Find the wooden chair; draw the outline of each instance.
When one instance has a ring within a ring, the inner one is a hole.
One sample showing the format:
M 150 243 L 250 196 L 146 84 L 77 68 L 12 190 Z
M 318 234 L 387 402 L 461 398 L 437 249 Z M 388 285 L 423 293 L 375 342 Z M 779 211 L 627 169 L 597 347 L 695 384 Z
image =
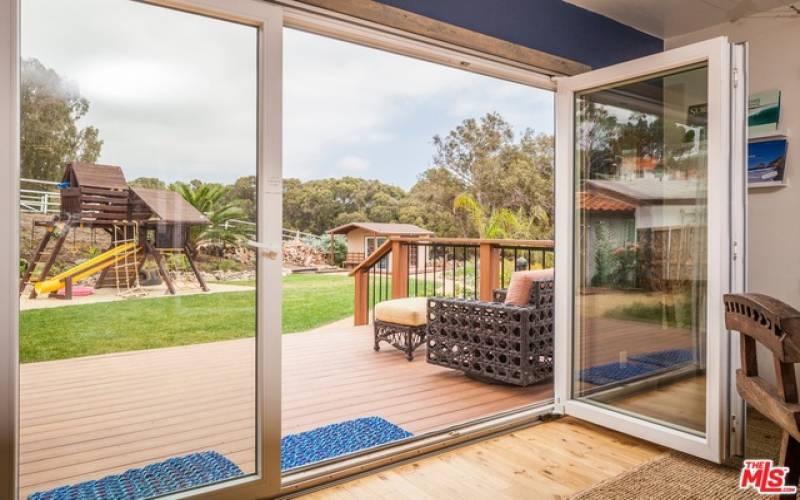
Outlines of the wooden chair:
M 736 373 L 737 390 L 744 400 L 783 430 L 780 454 L 780 465 L 788 467 L 790 471 L 786 478 L 787 485 L 797 485 L 800 477 L 800 404 L 794 364 L 800 362 L 800 311 L 774 298 L 759 294 L 730 294 L 724 296 L 726 328 L 740 332 L 741 336 L 740 347 L 742 366 Z M 760 343 L 773 353 L 777 387 L 772 387 L 759 373 L 756 352 L 756 342 Z

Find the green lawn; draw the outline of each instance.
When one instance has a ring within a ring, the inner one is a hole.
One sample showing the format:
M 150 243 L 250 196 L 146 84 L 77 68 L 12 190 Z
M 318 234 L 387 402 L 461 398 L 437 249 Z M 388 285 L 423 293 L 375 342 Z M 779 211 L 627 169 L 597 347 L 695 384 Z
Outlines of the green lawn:
M 23 311 L 20 321 L 20 359 L 22 363 L 125 351 L 174 346 L 249 337 L 254 335 L 254 291 L 220 293 L 144 299 Z M 353 314 L 353 279 L 347 276 L 323 275 L 292 275 L 284 278 L 283 291 L 283 333 L 290 333 L 308 330 L 346 317 Z
M 660 324 L 665 327 L 692 328 L 694 321 L 694 309 L 692 303 L 688 300 L 684 298 L 677 298 L 674 303 L 663 303 L 647 304 L 640 302 L 635 302 L 629 305 L 617 307 L 606 312 L 604 316 L 612 318 L 630 321 L 640 321 Z

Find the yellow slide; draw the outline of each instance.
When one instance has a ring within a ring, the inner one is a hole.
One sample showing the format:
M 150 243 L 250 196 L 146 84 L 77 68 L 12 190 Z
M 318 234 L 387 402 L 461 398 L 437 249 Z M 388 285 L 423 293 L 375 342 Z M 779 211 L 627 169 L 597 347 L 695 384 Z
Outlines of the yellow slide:
M 101 254 L 57 275 L 52 278 L 41 282 L 35 283 L 35 289 L 37 294 L 54 292 L 64 287 L 66 278 L 71 275 L 74 284 L 110 266 L 123 259 L 126 253 L 132 251 L 136 252 L 135 243 L 127 243 L 115 247 Z

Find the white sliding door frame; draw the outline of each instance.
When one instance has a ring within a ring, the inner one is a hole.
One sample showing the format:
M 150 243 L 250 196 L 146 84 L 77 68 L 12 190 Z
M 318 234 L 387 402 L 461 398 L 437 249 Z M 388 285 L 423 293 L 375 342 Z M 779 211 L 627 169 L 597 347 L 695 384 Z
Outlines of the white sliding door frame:
M 18 202 L 19 166 L 19 0 L 0 0 L 0 188 L 3 192 L 0 196 L 0 234 L 4 236 L 0 250 L 0 309 L 1 324 L 0 329 L 0 498 L 15 498 L 18 487 L 18 382 L 19 378 L 18 359 L 18 317 L 19 303 L 18 284 L 19 266 L 18 257 L 19 209 Z
M 575 76 L 558 79 L 556 105 L 556 249 L 556 289 L 563 293 L 556 294 L 555 315 L 556 370 L 555 383 L 557 410 L 631 435 L 710 460 L 720 462 L 727 454 L 729 391 L 729 358 L 728 339 L 724 332 L 724 309 L 721 296 L 731 290 L 731 229 L 730 225 L 731 139 L 731 46 L 726 38 L 720 37 Z M 575 173 L 575 121 L 575 93 L 613 85 L 690 66 L 705 62 L 708 66 L 708 175 L 707 310 L 706 431 L 703 437 L 575 399 L 572 390 L 575 342 L 574 323 L 574 294 L 576 283 L 574 275 Z
M 556 89 L 551 75 L 495 56 L 410 34 L 385 26 L 288 0 L 272 2 L 257 0 L 131 0 L 251 25 L 259 28 L 259 239 L 267 246 L 280 246 L 280 223 L 282 187 L 281 143 L 282 31 L 284 27 L 297 29 L 468 71 L 550 91 Z M 280 264 L 261 258 L 259 268 L 258 319 L 259 323 L 257 383 L 258 427 L 257 475 L 188 491 L 176 496 L 216 499 L 264 498 L 295 492 L 458 444 L 529 424 L 552 412 L 552 404 L 532 402 L 530 406 L 461 426 L 449 432 L 422 436 L 418 440 L 363 454 L 283 477 L 280 470 L 281 372 L 280 303 L 280 286 L 265 291 L 266 284 L 280 274 Z M 9 78 L 0 85 L 0 118 L 8 120 L 9 130 L 0 126 L 0 151 L 18 152 L 18 117 L 19 3 L 23 0 L 0 0 L 3 9 L 0 65 L 13 69 Z M 3 248 L 3 265 L 0 276 L 6 285 L 2 299 L 9 309 L 0 341 L 16 356 L 18 352 L 17 229 L 18 157 L 14 156 L 0 179 L 7 188 L 8 216 L 0 220 L 0 227 L 8 226 L 10 237 Z M 9 496 L 17 490 L 17 414 L 18 360 L 1 356 L 0 369 L 8 362 L 10 376 L 1 382 L 0 397 L 10 402 L 6 408 L 0 408 L 0 456 L 0 485 L 9 484 Z M 6 423 L 4 410 L 10 412 Z
M 731 197 L 730 212 L 730 223 L 732 244 L 730 265 L 731 285 L 731 293 L 746 293 L 748 289 L 747 279 L 748 203 L 747 153 L 748 137 L 747 121 L 749 88 L 748 65 L 748 43 L 738 43 L 733 45 L 731 62 L 732 66 L 733 82 L 731 105 L 731 153 L 732 151 L 730 186 Z M 728 437 L 729 443 L 728 450 L 730 456 L 744 456 L 746 421 L 746 404 L 738 393 L 735 382 L 735 371 L 741 367 L 739 351 L 740 333 L 730 330 L 728 348 L 730 355 L 730 366 L 728 383 L 730 396 L 730 423 Z
M 20 0 L 0 0 L 0 74 L 4 75 L 0 82 L 0 152 L 3 156 L 0 173 L 3 206 L 0 229 L 5 237 L 1 248 L 0 282 L 4 284 L 0 297 L 3 325 L 0 331 L 0 466 L 0 497 L 13 499 L 18 497 L 18 403 L 18 328 L 19 306 L 18 294 L 19 186 L 19 122 Z M 283 20 L 281 8 L 260 0 L 135 0 L 154 5 L 252 26 L 258 30 L 258 120 L 257 124 L 258 222 L 259 240 L 268 248 L 280 248 L 282 205 L 282 94 L 282 40 Z M 272 252 L 260 252 L 258 258 L 256 364 L 256 474 L 170 495 L 171 498 L 245 499 L 278 496 L 281 486 L 280 449 L 281 425 L 281 261 L 266 257 Z

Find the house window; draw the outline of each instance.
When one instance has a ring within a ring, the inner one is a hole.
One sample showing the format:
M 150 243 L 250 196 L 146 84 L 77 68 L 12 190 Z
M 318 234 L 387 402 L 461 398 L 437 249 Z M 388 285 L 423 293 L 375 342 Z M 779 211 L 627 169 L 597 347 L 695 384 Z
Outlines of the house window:
M 387 239 L 386 237 L 382 236 L 366 236 L 365 239 L 365 257 L 370 255 L 376 251 Z

